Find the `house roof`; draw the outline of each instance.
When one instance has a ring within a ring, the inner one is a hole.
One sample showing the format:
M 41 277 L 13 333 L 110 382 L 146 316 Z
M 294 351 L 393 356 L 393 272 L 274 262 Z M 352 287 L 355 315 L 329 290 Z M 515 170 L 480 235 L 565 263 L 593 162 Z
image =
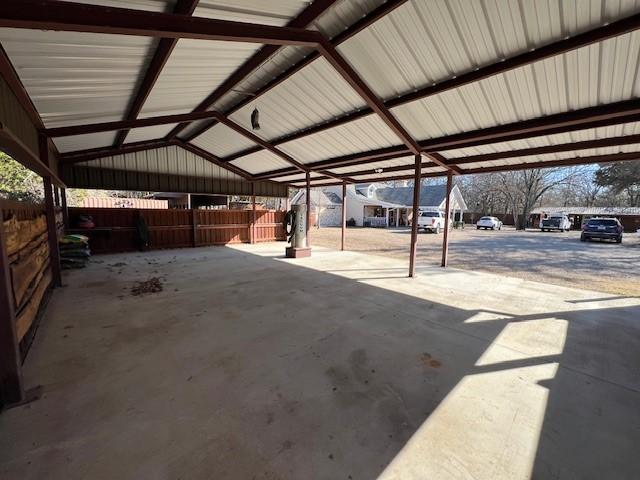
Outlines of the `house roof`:
M 636 75 L 640 65 L 640 4 L 621 0 L 524 2 L 517 0 L 484 1 L 364 0 L 274 0 L 270 2 L 141 0 L 132 1 L 92 0 L 61 2 L 46 0 L 3 0 L 0 4 L 0 72 L 7 85 L 0 85 L 0 123 L 9 131 L 38 156 L 37 134 L 43 131 L 60 154 L 60 162 L 84 170 L 63 172 L 63 180 L 75 180 L 75 186 L 128 189 L 127 180 L 154 172 L 153 182 L 137 182 L 138 187 L 156 185 L 168 175 L 179 177 L 175 189 L 188 180 L 198 187 L 203 163 L 191 157 L 177 163 L 180 174 L 153 171 L 166 166 L 157 160 L 170 144 L 226 169 L 212 178 L 236 192 L 235 185 L 269 179 L 284 185 L 303 186 L 309 169 L 314 187 L 339 182 L 370 182 L 412 177 L 415 155 L 422 155 L 423 176 L 557 166 L 640 158 L 640 102 Z M 259 108 L 261 129 L 253 130 L 251 119 L 254 108 Z M 214 187 L 204 184 L 200 191 L 209 194 Z
M 386 202 L 409 207 L 413 206 L 413 186 L 409 187 L 389 187 L 377 188 L 374 194 L 377 199 Z M 422 186 L 420 192 L 420 201 L 419 205 L 423 207 L 432 206 L 440 206 L 446 197 L 446 185 L 434 185 Z
M 327 192 L 315 189 L 311 191 L 311 205 L 315 206 L 319 204 L 322 206 L 337 205 L 342 205 L 341 199 L 336 193 L 332 192 Z M 302 204 L 306 203 L 306 190 L 301 190 L 292 198 L 292 204 Z
M 606 216 L 610 215 L 619 216 L 640 216 L 640 207 L 540 207 L 535 209 L 531 212 L 534 214 L 546 213 L 548 214 L 559 213 L 581 215 L 602 215 Z

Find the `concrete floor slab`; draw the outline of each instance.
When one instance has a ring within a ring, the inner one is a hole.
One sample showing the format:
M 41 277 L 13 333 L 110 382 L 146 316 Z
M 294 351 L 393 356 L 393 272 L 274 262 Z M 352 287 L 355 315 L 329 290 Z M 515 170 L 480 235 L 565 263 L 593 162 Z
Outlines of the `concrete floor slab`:
M 553 286 L 483 273 L 423 267 L 416 279 L 406 279 L 407 261 L 317 248 L 310 259 L 284 260 L 284 243 L 137 253 L 97 257 L 86 270 L 65 273 L 66 286 L 53 296 L 24 370 L 28 385 L 43 384 L 44 397 L 35 403 L 0 414 L 0 477 L 10 479 L 413 479 L 635 479 L 640 468 L 637 446 L 640 442 L 640 299 L 609 296 L 596 292 Z M 139 297 L 129 295 L 132 284 L 155 275 L 163 277 L 164 291 Z

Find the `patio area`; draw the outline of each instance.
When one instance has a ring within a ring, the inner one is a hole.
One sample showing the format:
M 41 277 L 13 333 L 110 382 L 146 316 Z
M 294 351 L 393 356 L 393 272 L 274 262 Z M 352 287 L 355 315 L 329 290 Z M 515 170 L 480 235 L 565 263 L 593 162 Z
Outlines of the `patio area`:
M 311 259 L 283 260 L 284 243 L 231 246 L 99 256 L 86 270 L 65 273 L 64 286 L 52 298 L 24 370 L 28 385 L 43 385 L 43 399 L 0 415 L 0 477 L 7 479 L 129 478 L 420 479 L 634 478 L 640 469 L 637 446 L 640 441 L 640 380 L 636 372 L 640 357 L 640 300 L 548 285 L 484 273 L 422 267 L 415 279 L 406 279 L 406 260 L 315 247 Z M 134 282 L 158 276 L 164 290 L 142 296 L 131 295 Z

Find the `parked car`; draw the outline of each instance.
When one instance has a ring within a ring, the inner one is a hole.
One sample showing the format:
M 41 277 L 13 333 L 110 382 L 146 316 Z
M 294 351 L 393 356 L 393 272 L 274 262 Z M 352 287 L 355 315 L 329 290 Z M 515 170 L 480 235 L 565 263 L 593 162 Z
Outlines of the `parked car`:
M 541 231 L 545 231 L 558 230 L 562 232 L 571 230 L 571 222 L 567 215 L 559 214 L 555 214 L 541 220 L 540 227 Z
M 582 226 L 581 241 L 586 241 L 595 238 L 602 240 L 613 240 L 618 243 L 622 243 L 623 231 L 623 227 L 617 218 L 591 218 Z
M 501 230 L 502 226 L 503 226 L 503 222 L 496 217 L 488 216 L 484 216 L 479 219 L 476 224 L 476 228 L 478 229 L 482 228 L 495 230 L 496 229 Z
M 438 234 L 443 229 L 445 225 L 445 220 L 444 216 L 442 212 L 436 211 L 420 211 L 418 218 L 418 231 L 423 230 L 432 232 Z

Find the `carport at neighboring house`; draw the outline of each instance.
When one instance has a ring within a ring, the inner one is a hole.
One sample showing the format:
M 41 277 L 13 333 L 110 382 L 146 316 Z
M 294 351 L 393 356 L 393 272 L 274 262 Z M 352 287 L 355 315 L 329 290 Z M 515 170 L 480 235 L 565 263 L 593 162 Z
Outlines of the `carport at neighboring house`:
M 48 283 L 59 286 L 58 218 L 52 186 L 282 197 L 289 187 L 309 189 L 411 179 L 417 187 L 423 177 L 446 177 L 445 214 L 448 221 L 455 175 L 638 159 L 637 116 L 640 110 L 635 83 L 640 15 L 636 4 L 605 1 L 587 17 L 581 5 L 565 2 L 541 16 L 532 3 L 506 2 L 506 7 L 459 8 L 415 0 L 379 2 L 273 2 L 241 8 L 202 0 L 139 2 L 139 10 L 112 7 L 110 1 L 3 0 L 0 4 L 0 147 L 44 177 L 45 207 L 23 215 L 45 226 L 21 248 L 29 255 L 0 254 L 0 386 L 5 404 L 27 401 L 25 384 L 43 384 L 44 397 L 30 408 L 16 408 L 2 414 L 2 474 L 11 478 L 74 477 L 217 477 L 352 478 L 418 478 L 425 471 L 432 477 L 518 478 L 572 476 L 633 478 L 637 465 L 637 361 L 637 302 L 438 269 L 409 281 L 405 265 L 318 249 L 311 259 L 285 263 L 268 244 L 126 257 L 146 275 L 161 261 L 173 288 L 156 297 L 119 299 L 109 280 L 122 259 L 64 278 L 71 286 L 54 294 L 24 378 L 19 349 L 17 316 L 40 305 Z M 412 222 L 409 276 L 416 277 L 417 224 Z M 255 207 L 239 229 L 256 236 Z M 421 189 L 412 190 L 411 211 L 420 208 Z M 39 269 L 13 268 L 23 259 L 35 261 Z M 447 232 L 444 228 L 442 266 L 447 264 Z M 58 196 L 64 218 L 64 189 Z M 122 292 L 131 285 L 114 282 Z M 184 225 L 183 235 L 197 229 Z
M 540 219 L 550 215 L 567 215 L 572 223 L 572 229 L 576 230 L 580 230 L 584 224 L 591 218 L 598 217 L 613 218 L 617 218 L 623 226 L 625 232 L 634 233 L 640 229 L 640 207 L 540 207 L 533 210 L 528 223 L 534 228 L 538 228 Z

